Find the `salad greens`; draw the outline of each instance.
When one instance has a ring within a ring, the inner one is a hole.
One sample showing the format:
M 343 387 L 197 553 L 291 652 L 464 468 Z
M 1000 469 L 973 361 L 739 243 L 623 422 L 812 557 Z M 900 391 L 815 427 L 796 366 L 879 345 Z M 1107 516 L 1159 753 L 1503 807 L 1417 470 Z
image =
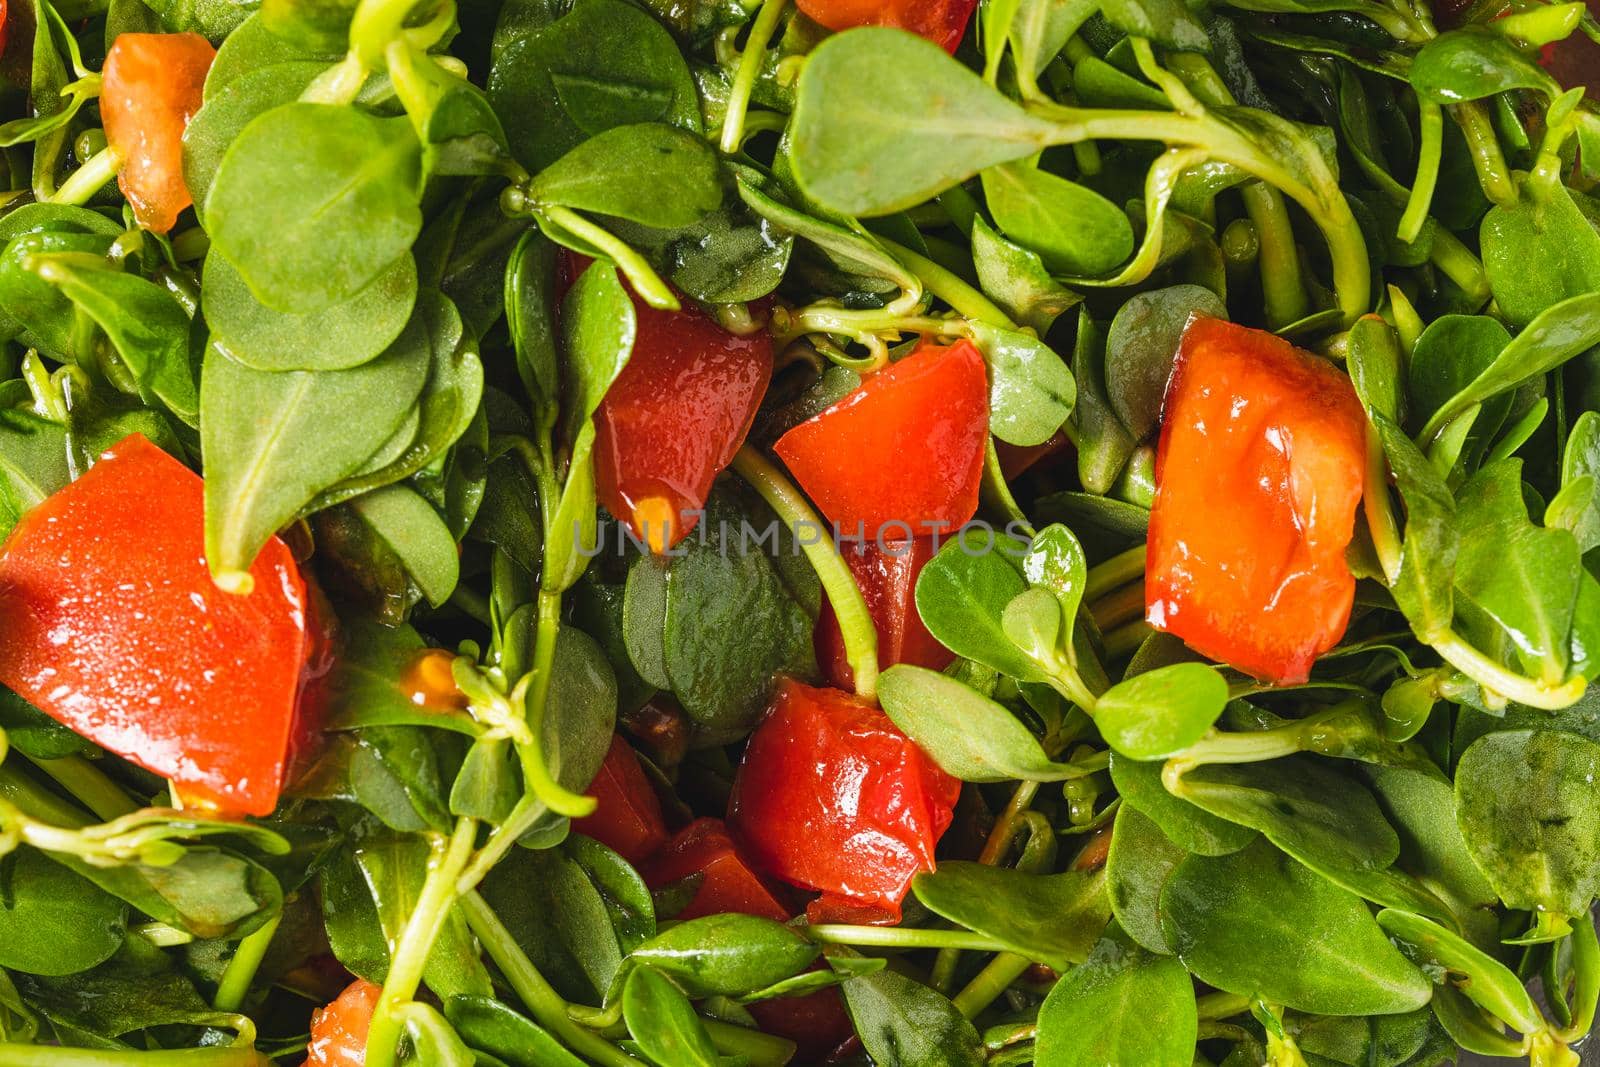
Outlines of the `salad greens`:
M 1600 1001 L 1600 799 L 1600 168 L 1600 103 L 1539 65 L 1541 47 L 1600 34 L 1583 3 L 1387 0 L 981 0 L 958 51 L 883 25 L 832 32 L 785 0 L 10 0 L 0 73 L 0 530 L 9 530 L 131 432 L 205 474 L 205 556 L 219 588 L 248 593 L 256 553 L 281 531 L 335 605 L 341 646 L 327 683 L 325 732 L 271 817 L 238 822 L 181 807 L 163 783 L 0 690 L 0 1067 L 239 1066 L 303 1062 L 312 1016 L 354 975 L 377 986 L 365 1065 L 777 1065 L 814 1055 L 757 1022 L 798 996 L 840 998 L 855 1033 L 828 1062 L 901 1067 L 1156 1065 L 1427 1067 L 1465 1051 L 1570 1066 Z M 1369 418 L 1365 493 L 1348 564 L 1360 582 L 1349 630 L 1303 685 L 1271 687 L 1201 658 L 1143 621 L 1143 572 L 1163 399 L 1184 325 L 1197 313 L 1278 332 L 1345 369 Z M 896 926 L 722 914 L 679 919 L 704 874 L 662 885 L 574 826 L 617 729 L 637 745 L 673 824 L 725 810 L 734 767 L 780 676 L 819 677 L 812 635 L 826 595 L 860 695 L 965 787 L 936 869 L 917 875 Z M 849 566 L 766 446 L 888 364 L 916 336 L 970 341 L 988 373 L 989 441 L 978 526 L 947 541 L 915 583 L 915 611 L 953 666 L 878 665 L 878 634 Z M 751 544 L 696 540 L 657 558 L 599 505 L 596 413 L 639 343 L 643 310 L 700 307 L 732 334 L 770 333 L 778 366 L 746 444 L 705 501 L 704 528 L 783 529 Z M 195 203 L 170 235 L 141 228 L 119 190 L 102 59 L 125 33 L 199 33 L 218 49 L 183 135 L 182 178 Z M 428 649 L 446 649 L 457 705 L 423 706 L 409 674 Z

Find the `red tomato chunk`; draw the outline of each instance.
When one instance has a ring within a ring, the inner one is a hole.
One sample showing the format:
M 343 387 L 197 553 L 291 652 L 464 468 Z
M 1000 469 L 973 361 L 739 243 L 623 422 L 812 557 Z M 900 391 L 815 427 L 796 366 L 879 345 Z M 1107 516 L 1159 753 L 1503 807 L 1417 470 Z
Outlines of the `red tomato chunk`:
M 847 562 L 869 610 L 878 636 L 878 658 L 880 670 L 902 662 L 941 671 L 955 656 L 935 640 L 923 624 L 914 602 L 915 583 L 921 570 L 934 553 L 933 538 L 919 538 L 909 542 L 881 547 L 871 541 L 841 545 L 842 555 Z M 830 602 L 824 597 L 813 637 L 817 658 L 827 680 L 838 689 L 853 689 L 853 672 L 847 660 L 843 637 Z
M 308 1054 L 304 1067 L 364 1067 L 367 1038 L 373 1015 L 381 994 L 381 987 L 362 979 L 358 979 L 350 985 L 329 1005 L 313 1013 Z
M 573 830 L 598 840 L 636 866 L 667 843 L 668 836 L 659 799 L 631 746 L 619 734 L 614 736 L 599 773 L 586 791 L 597 800 L 596 810 L 590 815 L 573 822 Z
M 784 434 L 774 448 L 823 515 L 849 537 L 894 541 L 953 530 L 971 519 L 977 507 L 988 429 L 986 369 L 981 355 L 968 341 L 947 347 L 925 344 L 910 355 L 871 375 L 855 392 Z
M 597 411 L 596 478 L 598 497 L 612 514 L 629 523 L 635 534 L 659 553 L 677 543 L 694 528 L 716 475 L 726 468 L 744 441 L 773 371 L 771 336 L 764 330 L 748 336 L 732 335 L 701 311 L 658 311 L 634 296 L 638 328 L 632 355 Z
M 977 4 L 976 0 L 848 0 L 799 0 L 798 7 L 810 18 L 830 29 L 842 30 L 860 26 L 898 27 L 920 35 L 952 53 L 957 49 Z
M 782 903 L 772 889 L 747 864 L 736 849 L 722 820 L 702 817 L 685 827 L 641 872 L 650 886 L 657 889 L 699 874 L 702 878 L 693 900 L 675 917 L 684 920 L 729 912 L 752 915 L 784 922 L 790 918 L 793 910 Z
M 193 203 L 184 178 L 182 139 L 189 120 L 201 106 L 203 84 L 216 53 L 208 41 L 197 33 L 165 34 L 123 33 L 116 38 L 103 64 L 100 109 L 108 144 L 123 157 L 118 181 L 141 226 L 163 234 L 173 227 L 179 214 Z
M 1365 471 L 1366 419 L 1349 379 L 1333 366 L 1271 334 L 1203 317 L 1189 323 L 1167 391 L 1156 465 L 1157 489 L 1150 522 L 1145 584 L 1148 622 L 1180 637 L 1195 650 L 1266 681 L 1289 684 L 1305 681 L 1315 658 L 1342 638 L 1353 605 L 1354 579 L 1345 560 Z
M 823 892 L 822 901 L 881 909 L 894 917 L 915 873 L 934 869 L 934 846 L 950 824 L 961 784 L 938 768 L 882 712 L 839 690 L 814 688 L 788 679 L 782 681 L 770 711 L 751 737 L 735 782 L 729 819 L 734 835 L 758 870 L 792 884 Z
M 309 645 L 307 590 L 288 547 L 274 537 L 251 566 L 255 590 L 247 597 L 222 592 L 211 580 L 203 553 L 203 483 L 199 477 L 140 435 L 131 435 L 105 454 L 87 473 L 27 513 L 0 551 L 0 681 L 94 743 L 174 782 L 183 794 L 230 813 L 268 815 L 276 806 Z

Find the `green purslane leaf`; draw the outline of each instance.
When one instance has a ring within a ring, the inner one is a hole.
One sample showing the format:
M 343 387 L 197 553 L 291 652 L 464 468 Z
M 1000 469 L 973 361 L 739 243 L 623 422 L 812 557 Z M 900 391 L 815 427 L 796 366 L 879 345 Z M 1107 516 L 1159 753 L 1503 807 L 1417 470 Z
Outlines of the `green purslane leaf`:
M 1391 945 L 1359 898 L 1308 870 L 1264 841 L 1242 851 L 1216 858 L 1192 856 L 1181 862 L 1161 895 L 1164 931 L 1179 957 L 1194 975 L 1217 988 L 1320 1014 L 1345 1015 L 1388 1014 L 1413 1010 L 1428 1002 L 1432 989 L 1426 977 Z
M 1600 745 L 1578 735 L 1550 729 L 1493 732 L 1477 740 L 1463 753 L 1455 775 L 1457 818 L 1471 857 L 1508 907 L 1572 916 L 1584 915 L 1600 891 L 1600 808 L 1589 785 L 1600 768 Z
M 206 322 L 218 344 L 239 362 L 262 371 L 343 370 L 366 362 L 382 353 L 405 329 L 419 296 L 415 261 L 409 253 L 401 256 L 368 285 L 348 299 L 307 315 L 273 309 L 256 298 L 231 262 L 219 253 L 207 257 L 202 286 L 202 305 Z
M 405 335 L 380 357 L 359 367 L 341 371 L 264 372 L 247 368 L 215 346 L 208 348 L 201 383 L 202 452 L 206 465 L 207 560 L 214 576 L 232 575 L 236 585 L 268 538 L 322 492 L 354 472 L 379 449 L 410 414 L 426 379 L 429 357 L 427 346 L 407 343 Z M 320 441 L 316 450 L 297 447 L 305 434 Z M 346 417 L 351 409 L 363 412 L 360 420 Z
M 913 206 L 987 167 L 1032 155 L 1051 141 L 1054 125 L 1030 116 L 933 43 L 892 29 L 856 29 L 828 39 L 810 55 L 797 88 L 791 137 L 795 174 L 807 194 L 829 209 L 851 216 L 881 216 Z M 893 168 L 881 165 L 887 157 L 897 161 Z
M 1056 781 L 1084 775 L 1084 769 L 1051 760 L 1032 733 L 1009 710 L 950 677 L 927 669 L 905 664 L 894 666 L 880 675 L 878 697 L 889 718 L 948 773 L 967 782 L 993 782 L 1014 779 Z
M 216 249 L 233 263 L 253 294 L 267 306 L 304 315 L 351 298 L 376 279 L 411 246 L 420 231 L 420 147 L 406 120 L 377 118 L 355 109 L 308 103 L 292 103 L 269 110 L 249 123 L 222 157 L 205 204 L 208 231 Z
M 1107 937 L 1097 945 L 1088 960 L 1056 985 L 1040 1008 L 1038 1041 L 1035 1062 L 1040 1067 L 1090 1067 L 1095 1064 L 1138 1063 L 1158 1067 L 1185 1067 L 1192 1062 L 1198 1025 L 1194 989 L 1184 966 L 1175 959 L 1154 956 Z
M 1057 874 L 1037 874 L 967 862 L 941 862 L 936 871 L 917 875 L 911 886 L 918 900 L 931 911 L 962 926 L 995 939 L 1014 952 L 1063 972 L 1084 961 L 1111 914 L 1103 872 L 1068 871 Z
M 1228 683 L 1214 667 L 1199 663 L 1178 663 L 1129 677 L 1097 698 L 1093 719 L 1106 741 L 1116 752 L 1134 759 L 1153 760 L 1174 756 L 1202 738 L 1221 714 L 1228 701 Z
M 528 194 L 536 201 L 622 218 L 656 227 L 683 227 L 696 222 L 723 202 L 715 153 L 702 137 L 662 122 L 615 127 L 596 134 L 541 171 L 528 185 Z
M 984 1062 L 981 1040 L 972 1023 L 959 1014 L 949 1000 L 932 989 L 895 971 L 888 969 L 852 978 L 841 986 L 857 1035 L 873 1061 L 886 1067 L 977 1067 Z

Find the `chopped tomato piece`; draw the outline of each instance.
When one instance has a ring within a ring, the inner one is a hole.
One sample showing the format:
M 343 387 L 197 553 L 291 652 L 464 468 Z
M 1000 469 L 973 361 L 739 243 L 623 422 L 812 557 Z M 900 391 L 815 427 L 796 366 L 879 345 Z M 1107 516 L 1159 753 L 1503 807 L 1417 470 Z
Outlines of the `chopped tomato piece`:
M 984 460 L 988 415 L 986 373 L 982 356 L 969 341 L 945 347 L 925 343 L 911 354 L 870 376 L 858 390 L 783 435 L 774 448 L 824 515 L 848 535 L 862 539 L 898 540 L 952 530 L 970 520 L 976 510 Z
M 1071 448 L 1071 443 L 1063 432 L 1058 431 L 1040 445 L 1019 446 L 996 440 L 996 450 L 1002 473 L 1007 480 L 1020 476 L 1035 465 Z
M 641 766 L 633 748 L 619 735 L 615 735 L 598 774 L 586 791 L 597 799 L 597 808 L 592 814 L 574 822 L 572 829 L 600 841 L 636 866 L 663 846 L 668 838 L 659 798 Z
M 881 669 L 903 662 L 942 671 L 955 657 L 928 632 L 914 604 L 914 591 L 918 574 L 935 552 L 932 537 L 883 546 L 871 541 L 855 542 L 842 547 L 842 554 L 849 565 L 868 608 L 878 635 L 878 661 Z M 845 690 L 853 689 L 853 672 L 846 657 L 843 638 L 830 602 L 825 597 L 814 632 L 814 643 L 818 660 L 830 685 Z
M 746 1006 L 762 1031 L 794 1041 L 798 1050 L 797 1063 L 818 1062 L 854 1036 L 853 1024 L 837 988 L 827 988 L 803 996 L 774 998 L 753 1002 Z M 826 964 L 819 964 L 812 969 L 821 969 Z
M 6 44 L 9 39 L 9 14 L 7 0 L 0 0 L 0 52 L 4 51 Z
M 255 590 L 247 596 L 224 593 L 211 580 L 204 557 L 203 484 L 198 476 L 137 433 L 109 450 L 87 473 L 28 512 L 0 550 L 0 681 L 84 737 L 175 783 L 182 793 L 225 812 L 267 816 L 276 806 L 309 649 L 307 589 L 287 545 L 274 537 L 251 567 Z
M 126 33 L 118 35 L 108 52 L 102 70 L 101 114 L 109 146 L 123 157 L 118 182 L 140 225 L 159 233 L 170 231 L 180 213 L 194 202 L 184 179 L 182 139 L 189 120 L 201 105 L 203 84 L 216 53 L 205 37 L 195 33 L 163 34 Z
M 734 785 L 729 820 L 737 840 L 760 871 L 787 882 L 895 915 L 915 873 L 934 869 L 934 846 L 950 823 L 961 783 L 941 770 L 880 711 L 837 689 L 816 688 L 785 678 L 766 717 L 752 735 Z
M 1544 46 L 1541 62 L 1566 90 L 1581 87 L 1589 88 L 1591 102 L 1600 88 L 1600 50 L 1600 45 L 1580 29 L 1563 40 Z M 1600 17 L 1600 0 L 1589 0 L 1588 8 L 1591 14 Z
M 813 20 L 835 31 L 862 26 L 881 26 L 901 28 L 924 37 L 953 54 L 958 47 L 977 4 L 977 0 L 797 0 L 799 9 Z
M 1156 463 L 1156 492 L 1149 528 L 1145 585 L 1148 622 L 1178 636 L 1197 651 L 1269 682 L 1304 682 L 1316 657 L 1339 642 L 1353 605 L 1354 580 L 1345 558 L 1362 489 L 1366 450 L 1366 419 L 1349 379 L 1330 364 L 1269 333 L 1199 317 L 1185 331 L 1167 392 Z
M 695 896 L 676 918 L 685 920 L 704 916 L 733 912 L 768 918 L 781 922 L 788 920 L 793 912 L 744 860 L 736 849 L 723 820 L 702 817 L 685 827 L 647 865 L 642 873 L 650 887 L 658 889 L 696 875 L 704 876 Z
M 612 514 L 628 522 L 636 535 L 659 553 L 677 543 L 695 527 L 715 477 L 728 466 L 746 437 L 773 370 L 771 337 L 764 330 L 745 337 L 730 333 L 698 309 L 673 312 L 654 309 L 634 295 L 637 331 L 632 354 L 598 409 L 596 419 L 596 483 L 599 499 Z
M 313 1013 L 308 1054 L 304 1067 L 364 1067 L 367 1039 L 373 1015 L 382 991 L 380 986 L 358 978 L 346 988 L 333 1002 Z

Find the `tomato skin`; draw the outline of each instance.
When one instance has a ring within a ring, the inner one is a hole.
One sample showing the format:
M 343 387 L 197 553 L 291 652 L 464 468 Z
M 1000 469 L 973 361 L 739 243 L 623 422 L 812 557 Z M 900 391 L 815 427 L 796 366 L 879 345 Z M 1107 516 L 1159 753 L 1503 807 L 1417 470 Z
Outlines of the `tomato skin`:
M 774 369 L 772 341 L 766 330 L 745 337 L 730 333 L 701 311 L 691 309 L 675 312 L 654 309 L 633 294 L 638 329 L 632 354 L 596 412 L 596 487 L 600 500 L 612 514 L 628 522 L 636 534 L 659 552 L 678 542 L 694 528 L 716 475 L 726 468 L 744 441 Z
M 184 178 L 182 138 L 188 122 L 200 106 L 204 81 L 216 53 L 205 37 L 195 33 L 163 34 L 123 33 L 112 43 L 103 66 L 100 108 L 108 143 L 124 157 L 117 181 L 142 227 L 166 234 L 193 200 Z
M 308 1057 L 302 1067 L 364 1067 L 367 1037 L 374 1012 L 382 991 L 380 986 L 359 978 L 340 993 L 334 1001 L 313 1013 Z
M 1543 47 L 1541 59 L 1542 65 L 1553 74 L 1564 89 L 1583 87 L 1589 90 L 1591 101 L 1600 90 L 1600 46 L 1579 29 L 1565 39 Z M 1589 0 L 1588 9 L 1591 14 L 1600 17 L 1600 0 Z
M 928 537 L 882 547 L 873 542 L 854 542 L 840 546 L 868 608 L 878 636 L 878 662 L 881 670 L 902 662 L 941 671 L 955 656 L 934 638 L 922 622 L 913 600 L 916 581 L 923 567 L 935 553 L 934 538 Z M 814 644 L 819 663 L 829 684 L 841 690 L 853 689 L 853 672 L 847 660 L 843 638 L 831 603 L 824 594 L 821 611 L 814 629 Z
M 1354 579 L 1344 558 L 1362 491 L 1366 452 L 1366 417 L 1348 378 L 1331 365 L 1273 335 L 1213 319 L 1196 318 L 1185 331 L 1167 393 L 1156 462 L 1156 493 L 1150 522 L 1145 583 L 1148 622 L 1177 635 L 1197 651 L 1272 683 L 1304 682 L 1316 656 L 1339 642 L 1353 605 Z
M 197 475 L 136 433 L 113 446 L 87 473 L 28 512 L 0 551 L 0 680 L 59 721 L 112 752 L 175 782 L 183 793 L 227 813 L 267 815 L 275 808 L 284 773 L 303 669 L 308 662 L 308 594 L 290 550 L 277 537 L 270 540 L 250 569 L 256 585 L 249 597 L 224 593 L 211 580 L 203 554 L 203 483 Z
M 884 26 L 901 28 L 924 37 L 953 54 L 958 47 L 977 4 L 977 0 L 798 0 L 797 7 L 809 17 L 827 28 L 838 31 L 860 26 Z
M 782 435 L 774 449 L 822 513 L 849 537 L 895 540 L 953 530 L 968 521 L 976 511 L 988 428 L 987 375 L 982 357 L 969 341 L 946 347 L 924 343 L 910 355 L 871 375 L 858 390 Z
M 700 818 L 686 826 L 641 871 L 651 888 L 658 888 L 701 873 L 704 877 L 694 898 L 675 918 L 683 920 L 731 912 L 757 916 L 785 923 L 793 913 L 741 856 L 722 819 Z
M 799 997 L 779 997 L 753 1002 L 746 1006 L 762 1031 L 796 1042 L 798 1051 L 796 1063 L 811 1063 L 819 1061 L 854 1036 L 853 1024 L 838 990 L 829 988 Z
M 603 843 L 636 867 L 667 843 L 668 835 L 659 798 L 641 766 L 633 748 L 620 735 L 614 734 L 602 766 L 587 792 L 597 799 L 597 808 L 592 814 L 573 822 L 571 829 Z
M 824 900 L 868 906 L 895 916 L 914 875 L 934 868 L 934 846 L 950 823 L 961 783 L 941 770 L 880 711 L 837 689 L 815 688 L 787 678 L 781 682 L 766 717 L 752 734 L 735 782 L 728 819 L 736 839 L 759 870 L 788 883 L 823 892 Z

